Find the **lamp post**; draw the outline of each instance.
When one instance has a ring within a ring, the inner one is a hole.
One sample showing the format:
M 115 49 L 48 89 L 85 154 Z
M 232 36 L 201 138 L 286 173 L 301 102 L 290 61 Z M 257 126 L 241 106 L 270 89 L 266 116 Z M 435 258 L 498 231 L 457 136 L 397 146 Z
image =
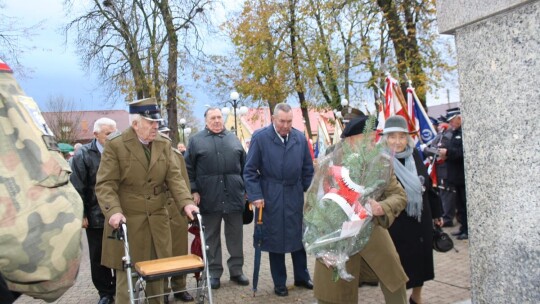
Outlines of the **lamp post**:
M 179 125 L 182 130 L 182 142 L 185 146 L 185 136 L 187 133 L 188 137 L 191 132 L 191 128 L 187 127 L 186 129 L 186 120 L 183 118 L 181 118 L 179 122 Z
M 234 122 L 235 126 L 234 127 L 234 131 L 236 135 L 238 130 L 237 123 L 237 109 L 240 104 L 239 99 L 239 93 L 235 91 L 234 91 L 230 93 L 230 101 L 225 102 L 227 103 L 225 104 L 230 103 L 233 108 Z M 238 114 L 243 115 L 247 113 L 248 112 L 248 108 L 242 105 L 238 111 Z M 222 107 L 222 113 L 226 115 L 227 115 L 231 112 L 230 111 L 228 107 L 224 107 L 223 109 Z

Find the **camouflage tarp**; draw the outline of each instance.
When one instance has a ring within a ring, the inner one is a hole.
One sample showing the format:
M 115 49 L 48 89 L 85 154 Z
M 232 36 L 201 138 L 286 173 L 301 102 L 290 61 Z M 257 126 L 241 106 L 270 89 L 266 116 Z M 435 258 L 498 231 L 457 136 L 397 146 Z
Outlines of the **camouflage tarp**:
M 6 279 L 9 289 L 51 302 L 60 297 L 73 284 L 79 270 L 81 247 L 81 231 L 83 207 L 80 196 L 69 182 L 70 167 L 59 152 L 53 150 L 56 144 L 34 100 L 26 96 L 10 73 L 0 71 L 0 256 L 0 272 Z

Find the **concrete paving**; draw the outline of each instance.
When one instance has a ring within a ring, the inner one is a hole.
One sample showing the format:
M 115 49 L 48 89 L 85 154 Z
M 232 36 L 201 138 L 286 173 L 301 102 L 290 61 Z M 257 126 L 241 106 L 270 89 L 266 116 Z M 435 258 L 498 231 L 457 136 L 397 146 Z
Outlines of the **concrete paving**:
M 423 298 L 424 304 L 464 303 L 470 303 L 470 275 L 468 241 L 461 241 L 454 239 L 455 246 L 458 251 L 453 250 L 446 253 L 434 252 L 435 268 L 435 280 L 426 282 L 423 292 Z M 258 288 L 258 292 L 254 298 L 251 286 L 239 286 L 229 280 L 228 270 L 226 268 L 221 279 L 221 288 L 213 291 L 213 302 L 218 304 L 235 303 L 317 303 L 311 290 L 295 287 L 293 283 L 292 265 L 291 258 L 287 257 L 287 264 L 289 296 L 285 297 L 279 297 L 274 294 L 267 253 L 263 253 L 262 257 Z M 58 300 L 53 303 L 61 304 L 94 304 L 100 301 L 92 283 L 89 266 L 86 237 L 83 237 L 83 256 L 78 276 L 74 285 Z M 253 231 L 253 224 L 244 226 L 244 245 L 245 259 L 244 273 L 251 280 L 253 269 L 253 258 L 254 252 L 252 239 Z M 384 299 L 379 287 L 362 287 L 358 289 L 359 295 L 359 303 L 373 304 L 378 303 L 384 303 Z M 28 304 L 47 303 L 40 300 L 36 300 L 26 296 L 22 296 L 14 304 Z M 308 264 L 310 272 L 313 276 L 314 258 L 308 255 Z M 188 278 L 188 287 L 194 288 L 195 280 L 191 274 Z M 223 261 L 227 260 L 228 256 L 222 234 L 223 247 L 225 251 Z M 447 233 L 458 228 L 444 228 Z

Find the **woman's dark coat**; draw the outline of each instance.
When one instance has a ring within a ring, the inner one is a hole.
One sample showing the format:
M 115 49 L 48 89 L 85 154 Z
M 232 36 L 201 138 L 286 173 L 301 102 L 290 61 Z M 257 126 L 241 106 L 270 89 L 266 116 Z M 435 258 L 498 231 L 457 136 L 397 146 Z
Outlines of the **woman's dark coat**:
M 409 279 L 405 287 L 409 288 L 422 286 L 425 281 L 434 279 L 434 267 L 432 243 L 433 237 L 433 219 L 441 217 L 441 203 L 439 198 L 432 188 L 432 183 L 425 166 L 419 155 L 418 151 L 415 148 L 413 155 L 415 162 L 418 175 L 424 177 L 424 183 L 425 191 L 423 194 L 423 205 L 422 210 L 421 223 L 415 218 L 408 216 L 404 209 L 390 227 L 389 231 L 398 253 L 403 267 Z M 400 160 L 403 164 L 405 160 Z

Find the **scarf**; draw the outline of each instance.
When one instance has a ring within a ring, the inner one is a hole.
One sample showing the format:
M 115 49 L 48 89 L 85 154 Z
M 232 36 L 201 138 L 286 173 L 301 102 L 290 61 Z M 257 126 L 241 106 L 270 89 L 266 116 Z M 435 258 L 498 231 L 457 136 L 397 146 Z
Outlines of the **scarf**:
M 406 212 L 408 216 L 415 217 L 420 223 L 421 217 L 423 203 L 422 190 L 422 184 L 417 172 L 413 155 L 412 157 L 413 148 L 408 145 L 404 152 L 395 153 L 393 160 L 395 174 L 402 184 L 407 194 L 407 201 Z M 398 159 L 405 159 L 405 165 L 403 165 Z

